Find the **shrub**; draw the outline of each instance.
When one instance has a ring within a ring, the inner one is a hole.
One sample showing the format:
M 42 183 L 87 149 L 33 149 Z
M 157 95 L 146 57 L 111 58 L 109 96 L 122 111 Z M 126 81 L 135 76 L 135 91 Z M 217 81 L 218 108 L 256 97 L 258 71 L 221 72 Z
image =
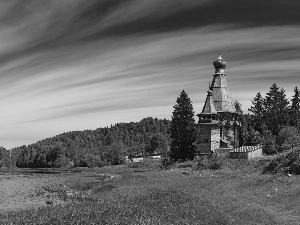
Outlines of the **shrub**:
M 257 160 L 237 159 L 233 159 L 225 157 L 221 157 L 223 156 L 218 154 L 212 154 L 214 155 L 207 156 L 203 156 L 199 158 L 194 160 L 197 163 L 195 169 L 206 170 L 217 170 L 225 168 L 232 170 L 242 170 L 247 172 L 255 170 L 259 170 L 259 171 L 263 170 L 263 169 L 266 164 L 267 163 L 263 160 Z
M 197 164 L 196 168 L 199 169 L 209 169 L 216 170 L 221 169 L 222 163 L 222 158 L 217 155 L 218 154 L 212 154 L 214 155 L 204 156 L 200 157 L 197 161 L 198 161 Z
M 110 164 L 102 161 L 100 156 L 96 155 L 89 154 L 85 154 L 83 158 L 83 159 L 80 160 L 79 164 L 80 166 L 95 167 L 102 167 Z
M 276 136 L 272 134 L 271 130 L 263 129 L 262 135 L 260 139 L 260 143 L 261 143 L 263 147 L 262 149 L 264 154 L 269 155 L 276 154 L 278 151 L 278 147 L 276 143 Z
M 110 145 L 106 153 L 105 152 L 105 157 L 107 161 L 111 163 L 113 165 L 120 165 L 125 164 L 126 160 L 125 155 L 125 147 L 122 145 L 116 143 L 112 143 L 114 144 Z
M 192 168 L 193 166 L 192 162 L 188 161 L 188 162 L 179 163 L 178 168 Z
M 0 168 L 4 167 L 5 166 L 5 162 L 2 160 L 0 160 Z
M 61 156 L 55 160 L 53 164 L 53 167 L 58 168 L 66 167 L 70 168 L 74 166 L 74 163 L 72 162 L 71 161 L 68 157 L 62 156 Z
M 170 157 L 163 157 L 161 160 L 161 166 L 162 168 L 167 167 L 175 163 L 174 162 Z
M 12 168 L 15 167 L 13 161 L 10 157 L 3 157 L 1 161 L 0 159 L 0 167 Z
M 266 173 L 285 173 L 296 174 L 300 174 L 300 148 L 299 147 L 295 149 L 294 149 L 280 155 L 279 155 L 270 162 L 266 167 L 263 172 Z
M 287 151 L 299 145 L 300 143 L 300 133 L 298 128 L 286 126 L 281 129 L 277 138 L 277 142 L 279 147 L 279 152 L 282 152 Z

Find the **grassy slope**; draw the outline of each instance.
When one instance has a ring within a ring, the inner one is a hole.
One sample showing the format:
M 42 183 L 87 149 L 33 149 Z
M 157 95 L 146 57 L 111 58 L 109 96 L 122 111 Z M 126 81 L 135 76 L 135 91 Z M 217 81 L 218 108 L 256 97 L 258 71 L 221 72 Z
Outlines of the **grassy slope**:
M 269 173 L 281 173 L 300 174 L 300 147 L 295 148 L 287 152 L 282 153 L 276 156 L 271 162 L 265 169 L 264 172 Z
M 175 169 L 168 171 L 146 171 L 134 172 L 133 169 L 117 167 L 102 169 L 97 172 L 119 174 L 119 178 L 99 182 L 94 180 L 98 177 L 90 173 L 78 174 L 77 182 L 67 183 L 68 187 L 79 192 L 76 202 L 62 206 L 46 207 L 36 210 L 16 212 L 0 215 L 1 224 L 111 224 L 246 224 L 299 224 L 300 216 L 296 213 L 300 211 L 299 199 L 300 177 L 294 176 L 262 175 L 256 171 L 247 169 L 239 170 L 202 171 L 187 175 L 181 173 L 182 169 Z

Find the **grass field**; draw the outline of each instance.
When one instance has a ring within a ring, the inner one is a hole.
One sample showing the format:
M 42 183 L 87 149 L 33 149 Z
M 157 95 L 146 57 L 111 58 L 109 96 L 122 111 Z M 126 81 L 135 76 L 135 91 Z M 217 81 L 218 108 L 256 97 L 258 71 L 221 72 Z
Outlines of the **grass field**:
M 59 197 L 68 203 L 50 206 L 52 205 L 30 210 L 11 211 L 0 214 L 0 224 L 246 224 L 300 224 L 300 177 L 296 176 L 261 174 L 261 168 L 255 166 L 255 163 L 243 166 L 243 162 L 237 162 L 236 168 L 211 171 L 202 170 L 194 171 L 190 168 L 177 168 L 186 166 L 175 165 L 167 170 L 156 171 L 145 168 L 130 168 L 123 166 L 109 167 L 91 170 L 71 175 L 61 185 L 46 187 L 47 191 L 56 193 Z

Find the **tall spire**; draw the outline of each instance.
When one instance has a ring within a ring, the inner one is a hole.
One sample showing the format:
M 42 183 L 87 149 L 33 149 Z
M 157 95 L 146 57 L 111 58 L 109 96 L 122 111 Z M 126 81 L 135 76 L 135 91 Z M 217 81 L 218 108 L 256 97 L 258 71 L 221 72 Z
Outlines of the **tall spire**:
M 215 108 L 217 112 L 235 112 L 235 108 L 231 97 L 226 79 L 226 75 L 224 74 L 225 66 L 226 68 L 226 63 L 222 58 L 220 53 L 218 59 L 213 62 L 213 64 L 215 68 L 215 74 L 212 83 L 211 88 L 212 92 L 212 96 Z
M 220 151 L 224 148 L 234 148 L 239 146 L 239 131 L 238 126 L 240 126 L 239 117 L 235 109 L 229 90 L 224 71 L 226 67 L 226 62 L 222 58 L 220 53 L 218 57 L 213 63 L 215 70 L 215 74 L 213 75 L 213 79 L 211 83 L 209 83 L 209 88 L 205 102 L 201 113 L 197 115 L 199 118 L 197 133 L 197 138 L 195 144 L 197 147 L 197 154 L 210 154 L 215 151 Z

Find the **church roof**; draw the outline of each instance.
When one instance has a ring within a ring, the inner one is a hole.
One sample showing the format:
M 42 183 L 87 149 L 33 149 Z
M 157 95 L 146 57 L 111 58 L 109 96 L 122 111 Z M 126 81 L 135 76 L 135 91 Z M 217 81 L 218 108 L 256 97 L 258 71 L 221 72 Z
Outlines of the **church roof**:
M 212 91 L 210 90 L 209 89 L 206 99 L 202 112 L 202 114 L 217 114 L 217 112 L 215 108 L 212 96 Z
M 213 80 L 210 86 L 210 90 L 211 94 L 208 94 L 202 113 L 213 113 L 214 111 L 221 112 L 230 112 L 234 113 L 236 112 L 235 108 L 228 86 L 226 79 L 225 71 L 226 63 L 222 58 L 220 54 L 218 58 L 213 64 L 215 68 L 215 75 L 213 76 Z
M 233 102 L 228 86 L 226 79 L 226 75 L 222 74 L 215 74 L 213 79 L 211 87 L 212 93 L 212 97 L 213 101 L 216 111 L 221 112 L 219 111 L 230 112 L 236 112 Z

